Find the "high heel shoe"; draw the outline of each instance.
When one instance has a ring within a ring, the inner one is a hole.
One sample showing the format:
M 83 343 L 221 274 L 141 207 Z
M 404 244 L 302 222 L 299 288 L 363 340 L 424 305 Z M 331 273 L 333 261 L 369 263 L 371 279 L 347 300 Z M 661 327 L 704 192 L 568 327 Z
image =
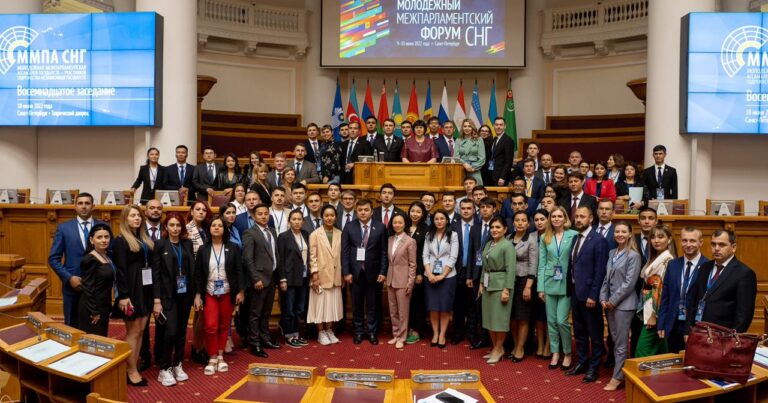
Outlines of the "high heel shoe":
M 550 364 L 548 364 L 548 368 L 549 370 L 553 370 L 557 369 L 560 365 L 560 359 L 558 356 L 558 359 L 553 365 L 550 361 Z
M 127 376 L 127 384 L 130 386 L 135 386 L 140 387 L 149 385 L 146 379 L 142 377 L 140 382 L 134 382 L 129 378 L 131 377 Z
M 434 342 L 430 342 L 430 347 L 434 347 L 438 346 L 438 343 Z

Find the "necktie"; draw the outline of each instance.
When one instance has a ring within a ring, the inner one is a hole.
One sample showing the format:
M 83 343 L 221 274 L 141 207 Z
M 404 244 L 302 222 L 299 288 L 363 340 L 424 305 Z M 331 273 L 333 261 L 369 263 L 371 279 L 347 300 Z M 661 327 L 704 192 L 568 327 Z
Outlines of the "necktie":
M 159 240 L 158 239 L 157 234 L 157 228 L 153 226 L 150 229 L 151 233 L 150 235 L 152 240 L 155 241 Z
M 575 216 L 578 205 L 579 197 L 573 197 L 573 201 L 571 206 L 571 210 L 570 215 L 571 213 L 570 219 L 573 220 Z
M 449 150 L 452 157 L 454 154 L 454 150 L 453 141 L 454 140 L 450 139 L 448 141 Z
M 546 184 L 550 184 L 550 174 L 549 172 L 545 172 L 545 182 Z
M 345 225 L 350 223 L 351 219 L 351 215 L 352 214 L 348 213 L 347 212 L 346 217 Z
M 311 143 L 314 155 L 315 155 L 316 158 L 316 160 L 318 156 L 317 143 L 316 141 L 312 141 Z
M 87 249 L 89 232 L 88 225 L 89 223 L 86 221 L 81 223 L 83 236 L 83 245 L 85 249 Z
M 470 236 L 469 238 L 470 230 L 470 224 L 465 223 L 464 229 L 463 244 L 463 259 L 462 264 L 465 269 L 468 265 L 469 259 L 469 250 Z
M 386 140 L 386 146 L 387 150 L 389 150 L 391 145 L 391 138 L 388 137 Z
M 482 234 L 481 243 L 484 246 L 486 243 L 489 237 L 489 228 L 488 224 L 484 224 L 484 229 Z
M 658 187 L 660 188 L 662 184 L 663 177 L 662 168 L 660 167 L 658 167 L 657 180 Z
M 387 227 L 388 229 L 389 221 L 389 212 L 388 214 L 389 209 L 385 209 L 384 212 L 383 222 L 386 228 Z
M 601 225 L 599 228 L 599 234 L 603 236 L 604 238 L 606 234 L 605 233 L 605 227 Z
M 530 178 L 526 178 L 526 195 L 527 197 L 531 197 L 532 191 L 532 179 Z
M 208 164 L 208 175 L 211 182 L 214 180 L 214 171 L 213 166 L 214 165 Z
M 364 225 L 363 228 L 363 235 L 361 244 L 363 248 L 367 247 L 368 238 L 369 236 L 368 225 Z
M 649 251 L 649 246 L 648 237 L 644 236 L 643 235 L 642 241 L 643 239 L 643 254 L 646 258 L 647 260 Z
M 179 177 L 180 181 L 180 185 L 183 186 L 184 182 L 185 174 L 185 167 L 186 166 L 182 165 L 180 167 L 180 173 Z
M 579 253 L 579 250 L 582 242 L 583 236 L 584 235 L 580 234 L 579 233 L 578 238 L 573 250 L 572 260 L 576 261 L 575 260 Z
M 276 265 L 275 259 L 274 248 L 271 234 L 268 228 L 264 229 L 265 236 L 269 244 L 270 252 L 271 256 L 273 260 L 273 270 L 275 267 L 275 263 Z
M 315 218 L 314 220 L 315 224 L 315 229 L 319 228 L 320 226 L 320 220 L 319 218 Z
M 692 265 L 692 262 L 688 261 L 686 264 L 686 266 L 683 285 L 680 292 L 680 301 L 684 302 L 686 297 L 686 292 L 689 284 Z
M 277 186 L 282 186 L 281 173 L 282 172 L 276 172 L 276 178 L 277 178 L 276 182 Z
M 298 177 L 301 171 L 301 162 L 297 162 L 296 167 L 296 171 Z
M 349 143 L 346 158 L 346 163 L 350 163 L 351 155 L 353 150 L 355 146 L 355 142 L 353 141 Z
M 711 283 L 712 284 L 714 284 L 718 278 L 722 271 L 724 267 L 723 265 L 717 264 L 716 266 L 716 270 L 712 278 Z

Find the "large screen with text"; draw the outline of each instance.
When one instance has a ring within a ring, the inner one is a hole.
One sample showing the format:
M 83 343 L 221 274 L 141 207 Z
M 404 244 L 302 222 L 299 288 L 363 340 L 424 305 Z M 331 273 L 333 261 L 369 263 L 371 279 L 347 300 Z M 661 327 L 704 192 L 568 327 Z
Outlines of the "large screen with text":
M 162 16 L 155 13 L 105 13 L 99 14 L 0 14 L 0 126 L 162 126 Z
M 322 0 L 322 22 L 321 65 L 327 67 L 425 67 L 432 68 L 449 67 L 525 67 L 525 0 Z

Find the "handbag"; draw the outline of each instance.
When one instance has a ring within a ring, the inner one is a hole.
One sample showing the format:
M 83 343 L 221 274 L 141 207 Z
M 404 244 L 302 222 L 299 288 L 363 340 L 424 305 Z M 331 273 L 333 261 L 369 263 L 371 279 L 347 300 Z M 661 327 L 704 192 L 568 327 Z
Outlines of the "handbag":
M 686 345 L 684 365 L 686 374 L 694 378 L 717 379 L 745 384 L 749 378 L 757 346 L 764 338 L 754 334 L 738 333 L 733 329 L 707 322 L 697 322 L 691 329 Z

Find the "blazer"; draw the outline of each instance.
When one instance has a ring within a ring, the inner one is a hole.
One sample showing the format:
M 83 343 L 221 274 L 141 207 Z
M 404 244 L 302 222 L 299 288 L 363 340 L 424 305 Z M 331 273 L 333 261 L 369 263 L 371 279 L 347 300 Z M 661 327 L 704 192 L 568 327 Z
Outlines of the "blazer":
M 135 189 L 142 185 L 142 189 L 140 199 L 141 204 L 145 204 L 148 200 L 154 199 L 154 191 L 157 189 L 163 189 L 163 184 L 162 184 L 164 173 L 164 166 L 158 165 L 155 177 L 155 187 L 152 186 L 151 177 L 151 173 L 148 165 L 142 165 L 139 170 L 137 177 L 131 187 Z
M 542 179 L 534 175 L 532 179 L 531 192 L 531 196 L 529 196 L 529 199 L 541 200 L 544 196 L 546 185 Z M 527 185 L 527 178 L 523 176 L 522 178 L 526 181 L 526 187 Z M 528 205 L 533 204 L 532 202 Z
M 319 227 L 316 228 L 314 224 L 314 220 L 315 219 L 310 216 L 305 216 L 304 219 L 302 227 L 302 231 L 308 232 L 306 233 L 309 234 L 313 232 L 318 228 L 321 228 L 323 225 L 323 221 L 321 216 L 320 219 L 320 223 Z
M 305 161 L 308 161 L 312 163 L 316 166 L 318 164 L 318 160 L 320 156 L 315 154 L 314 150 L 309 139 L 308 139 L 303 142 L 306 150 Z M 322 142 L 317 136 L 316 141 L 319 153 L 321 154 Z
M 354 147 L 348 157 L 347 153 L 352 140 L 343 141 L 341 145 L 341 157 L 342 183 L 346 183 L 349 184 L 354 182 L 354 176 L 353 171 L 347 172 L 346 171 L 345 167 L 347 163 L 355 163 L 358 161 L 358 157 L 362 155 L 373 155 L 373 150 L 370 144 L 363 138 L 356 138 Z
M 416 241 L 417 249 L 417 254 L 416 258 L 417 264 L 416 271 L 416 275 L 424 275 L 424 271 L 423 252 L 425 240 L 425 236 L 428 228 L 425 224 L 421 223 L 422 224 L 417 225 L 415 231 L 409 235 Z M 406 228 L 406 232 L 410 231 L 410 228 Z
M 615 202 L 617 195 L 615 185 L 612 180 L 608 179 L 604 179 L 601 183 L 601 187 L 600 200 L 610 200 Z M 597 180 L 593 178 L 590 178 L 586 180 L 584 191 L 585 194 L 596 197 L 597 187 Z
M 157 241 L 153 252 L 151 264 L 152 268 L 153 286 L 154 298 L 160 298 L 164 313 L 172 310 L 175 304 L 175 297 L 177 294 L 177 279 L 181 266 L 181 274 L 186 277 L 187 287 L 186 296 L 192 296 L 196 293 L 195 282 L 195 261 L 192 243 L 189 239 L 182 239 L 179 244 L 182 255 L 182 264 L 179 265 L 177 255 L 169 239 L 165 238 Z
M 230 298 L 233 305 L 235 302 L 236 296 L 241 290 L 245 290 L 248 286 L 246 279 L 246 274 L 243 266 L 242 253 L 241 249 L 235 244 L 229 242 L 224 245 L 225 265 L 225 272 L 230 288 Z M 199 249 L 195 265 L 195 292 L 202 295 L 206 292 L 209 273 L 209 263 L 212 251 L 212 243 L 207 243 Z
M 688 312 L 693 313 L 686 316 L 689 327 L 695 323 L 695 315 L 700 299 L 706 302 L 701 320 L 734 329 L 738 332 L 746 332 L 749 328 L 753 319 L 757 286 L 756 274 L 753 270 L 734 257 L 723 270 L 713 285 L 707 291 L 707 285 L 710 274 L 715 268 L 715 261 L 710 261 L 701 265 L 697 281 L 688 304 Z
M 597 208 L 598 204 L 595 198 L 589 195 L 585 192 L 583 192 L 581 197 L 579 200 L 578 207 L 588 207 L 592 211 L 593 221 L 592 223 L 595 224 L 598 222 Z M 557 202 L 563 209 L 564 207 L 570 218 L 572 222 L 574 217 L 570 217 L 571 206 L 573 195 L 569 192 Z
M 415 240 L 406 234 L 401 234 L 397 249 L 393 253 L 392 250 L 394 246 L 394 235 L 388 238 L 388 246 L 387 250 L 388 262 L 388 269 L 386 283 L 387 287 L 398 288 L 413 289 L 416 273 L 416 257 L 418 248 Z
M 516 276 L 535 279 L 538 271 L 539 245 L 537 233 L 526 233 L 521 240 L 521 241 L 516 244 L 510 239 L 516 252 Z
M 223 169 L 217 172 L 216 181 L 214 185 L 214 190 L 220 191 L 228 189 L 232 189 L 236 184 L 244 182 L 244 175 L 241 173 L 234 174 L 231 180 L 228 177 L 226 169 Z
M 685 258 L 682 256 L 672 260 L 668 263 L 666 272 L 663 281 L 661 300 L 659 306 L 659 312 L 657 316 L 657 326 L 660 330 L 664 330 L 667 334 L 671 331 L 674 324 L 678 319 L 678 310 L 680 303 L 682 284 L 681 280 L 685 270 Z M 697 265 L 691 269 L 689 284 L 685 292 L 686 300 L 690 300 L 697 281 L 701 266 L 709 260 L 705 256 L 701 255 Z M 688 311 L 686 306 L 686 319 L 689 313 L 695 316 L 696 311 Z
M 604 236 L 608 244 L 608 250 L 616 249 L 618 246 L 615 240 L 614 234 L 615 228 L 615 223 L 611 222 L 608 227 L 607 232 Z M 597 232 L 601 226 L 599 222 L 592 226 L 592 229 Z
M 482 241 L 483 224 L 482 220 L 477 219 L 470 232 L 471 245 L 469 249 L 470 253 L 470 269 L 467 275 L 467 280 L 473 280 L 473 282 L 479 281 L 482 269 L 482 262 L 481 255 L 485 245 Z M 490 234 L 486 242 L 487 243 L 490 238 Z
M 470 227 L 469 236 L 470 240 L 469 245 L 467 245 L 468 254 L 467 265 L 463 265 L 464 257 L 464 239 L 463 228 L 465 224 L 463 220 L 458 220 L 450 224 L 453 235 L 458 238 L 458 252 L 455 265 L 457 267 L 453 267 L 456 271 L 460 281 L 464 281 L 467 279 L 467 275 L 471 275 L 472 260 L 475 259 L 471 252 L 472 238 L 472 229 L 478 224 L 474 219 Z
M 182 187 L 189 189 L 189 193 L 187 199 L 191 201 L 196 199 L 196 197 L 192 180 L 194 175 L 195 165 L 187 163 L 186 162 L 184 172 L 184 177 L 180 178 L 180 172 L 178 164 L 174 164 L 164 167 L 163 172 L 163 179 L 161 185 L 158 189 L 165 190 L 178 190 Z
M 357 261 L 357 248 L 362 246 L 362 233 L 360 221 L 357 219 L 346 225 L 342 233 L 342 272 L 344 276 L 352 274 L 355 281 L 362 281 L 361 275 L 365 274 L 365 279 L 370 283 L 375 283 L 379 275 L 386 276 L 388 268 L 387 247 L 387 231 L 383 224 L 374 217 L 369 222 L 369 235 L 365 250 L 365 258 L 364 262 Z M 365 270 L 363 270 L 363 262 L 365 266 Z
M 318 184 L 322 182 L 318 174 L 316 165 L 313 163 L 305 159 L 301 164 L 301 171 L 297 172 L 296 179 L 296 184 L 302 181 L 306 181 L 306 184 Z M 295 160 L 288 165 L 295 169 Z
M 650 198 L 650 194 L 648 189 L 643 182 L 641 178 L 636 178 L 635 182 L 631 186 L 625 182 L 621 181 L 615 184 L 616 192 L 617 196 L 625 196 L 629 195 L 629 191 L 630 187 L 642 187 L 642 202 L 646 207 Z
M 309 235 L 310 253 L 310 270 L 311 274 L 318 273 L 318 278 L 321 288 L 342 287 L 342 250 L 341 246 L 342 242 L 342 231 L 334 228 L 331 243 L 329 241 L 324 228 L 320 228 Z
M 81 276 L 81 268 L 80 263 L 85 253 L 85 249 L 80 238 L 80 234 L 82 230 L 77 218 L 73 218 L 58 225 L 56 230 L 51 248 L 49 253 L 48 262 L 49 265 L 61 280 L 64 294 L 72 294 L 75 292 L 68 283 L 72 276 Z M 103 221 L 94 219 L 91 227 L 99 223 L 105 224 Z
M 663 188 L 664 192 L 664 199 L 678 199 L 678 191 L 677 174 L 675 168 L 665 164 L 662 174 L 662 181 L 661 186 L 659 186 L 656 175 L 657 176 L 658 171 L 654 163 L 643 171 L 643 178 L 644 182 L 648 188 L 652 198 L 656 198 L 656 189 L 660 187 Z
M 483 276 L 487 275 L 489 279 L 486 291 L 500 291 L 504 289 L 508 289 L 511 295 L 514 291 L 516 264 L 516 254 L 515 249 L 511 242 L 506 238 L 502 238 L 495 246 L 491 246 L 492 242 L 487 243 L 482 253 L 483 265 Z
M 579 248 L 577 256 L 573 257 L 572 252 L 568 255 L 572 257 L 570 274 L 568 282 L 572 289 L 571 295 L 573 295 L 577 301 L 584 302 L 588 299 L 599 301 L 601 287 L 605 277 L 608 255 L 607 241 L 601 236 L 594 231 L 589 231 L 587 237 L 583 239 Z M 573 242 L 574 248 L 578 238 L 574 238 Z
M 404 145 L 404 140 L 397 136 L 393 135 L 389 150 L 386 146 L 386 139 L 384 135 L 376 137 L 373 147 L 373 151 L 378 154 L 384 153 L 384 162 L 401 162 L 401 152 Z
M 425 243 L 423 253 L 423 260 L 425 268 L 425 272 L 431 272 L 431 268 L 434 262 L 440 259 L 444 273 L 446 268 L 453 269 L 448 273 L 447 278 L 453 277 L 457 275 L 456 265 L 459 252 L 459 240 L 460 234 L 451 231 L 449 242 L 448 238 L 445 233 L 443 237 L 439 242 L 437 237 L 433 237 L 430 241 L 430 235 L 428 234 L 425 239 Z
M 288 230 L 278 235 L 277 239 L 278 265 L 281 269 L 289 287 L 302 287 L 305 283 L 305 276 L 309 274 L 304 272 L 308 270 L 310 257 L 309 238 L 309 233 L 303 230 L 300 231 L 301 237 L 307 250 L 307 264 L 304 262 L 299 245 L 292 230 Z
M 505 183 L 509 181 L 510 171 L 513 166 L 513 159 L 515 146 L 512 141 L 507 135 L 502 133 L 497 136 L 492 144 L 490 153 L 487 159 L 489 162 L 489 170 L 490 170 L 493 182 L 492 184 L 487 184 L 487 186 L 497 186 L 500 179 L 505 181 Z M 493 170 L 490 169 L 490 162 L 493 162 Z
M 273 281 L 278 282 L 285 279 L 281 266 L 277 264 L 274 270 L 275 264 L 280 258 L 276 243 L 275 245 L 275 257 L 273 255 L 268 242 L 260 226 L 255 225 L 242 234 L 243 250 L 243 264 L 246 277 L 250 280 L 249 286 L 261 281 L 264 287 L 268 287 L 272 285 Z M 275 229 L 268 227 L 273 243 L 277 242 L 277 235 Z
M 554 234 L 550 243 L 546 244 L 542 235 L 540 241 L 537 278 L 538 278 L 537 288 L 539 292 L 543 292 L 548 295 L 561 296 L 567 295 L 567 284 L 569 280 L 570 260 L 571 249 L 573 245 L 573 241 L 578 233 L 569 229 L 564 232 L 562 239 L 558 245 Z M 555 266 L 559 265 L 562 269 L 563 280 L 554 280 Z
M 636 311 L 638 304 L 638 295 L 635 291 L 635 287 L 638 280 L 641 267 L 641 261 L 640 254 L 633 250 L 623 251 L 614 262 L 618 249 L 613 249 L 609 251 L 606 270 L 606 274 L 600 290 L 600 297 L 599 301 L 604 301 L 609 302 L 615 306 L 615 309 L 625 311 Z
M 398 214 L 404 217 L 408 217 L 405 211 L 401 209 L 393 204 L 390 208 L 391 209 L 389 219 L 390 223 L 393 217 L 393 216 Z M 383 223 L 383 210 L 382 205 L 373 209 L 373 217 L 377 220 Z
M 82 280 L 82 295 L 79 302 L 80 306 L 84 305 L 87 313 L 91 316 L 100 315 L 100 319 L 108 318 L 112 305 L 112 293 L 114 281 L 113 269 L 109 267 L 103 270 L 101 261 L 89 253 L 82 258 L 81 263 L 83 277 Z M 100 275 L 99 270 L 103 273 L 109 273 L 109 276 Z M 88 318 L 80 318 L 80 320 L 88 320 Z M 83 327 L 84 323 L 79 326 Z
M 262 203 L 267 205 L 267 206 L 271 207 L 272 202 L 271 201 L 271 188 L 268 182 L 266 187 L 260 183 L 255 182 L 249 186 L 247 190 L 253 190 L 258 194 L 260 199 Z
M 194 167 L 193 180 L 192 178 L 193 189 L 197 194 L 197 200 L 207 201 L 208 197 L 207 189 L 214 189 L 216 184 L 216 179 L 219 172 L 223 169 L 221 165 L 215 164 L 215 170 L 213 178 L 209 177 L 207 170 L 207 163 L 203 162 L 198 164 Z
M 268 171 L 266 180 L 270 191 L 275 188 L 277 187 L 277 170 L 272 170 Z M 281 184 L 284 184 L 284 179 L 283 181 L 281 177 Z
M 438 135 L 436 139 L 433 142 L 438 153 L 437 162 L 441 162 L 443 157 L 451 157 L 453 156 L 450 151 L 450 148 L 446 139 L 444 135 Z M 456 141 L 454 141 L 454 151 L 456 148 Z
M 144 295 L 143 290 L 142 269 L 148 266 L 151 261 L 153 250 L 146 249 L 146 254 L 141 250 L 137 252 L 131 251 L 126 240 L 121 236 L 116 236 L 111 244 L 111 257 L 116 269 L 116 286 L 119 300 L 130 298 L 133 305 L 139 306 L 144 304 L 136 297 Z M 151 310 L 151 307 L 145 307 L 146 309 Z
M 342 223 L 346 220 L 345 211 L 341 203 L 337 206 L 336 223 L 336 228 L 342 231 Z M 350 222 L 357 220 L 356 211 L 353 207 L 353 209 L 350 213 Z

